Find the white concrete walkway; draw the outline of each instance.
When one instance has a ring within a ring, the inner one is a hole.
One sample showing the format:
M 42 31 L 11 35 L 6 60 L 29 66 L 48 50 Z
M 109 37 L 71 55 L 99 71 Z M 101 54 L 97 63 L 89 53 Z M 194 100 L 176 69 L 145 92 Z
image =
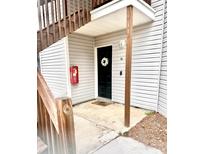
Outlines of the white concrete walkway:
M 112 141 L 106 145 L 99 149 L 93 153 L 91 154 L 162 154 L 162 152 L 161 151 L 151 147 L 145 145 L 137 141 L 130 138 L 124 137 L 118 137 L 118 138 Z

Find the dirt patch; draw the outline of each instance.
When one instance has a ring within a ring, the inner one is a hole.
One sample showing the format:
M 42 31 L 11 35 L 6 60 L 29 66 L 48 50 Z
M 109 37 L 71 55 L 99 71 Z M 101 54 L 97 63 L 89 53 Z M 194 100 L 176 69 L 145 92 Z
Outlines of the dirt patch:
M 147 116 L 141 121 L 129 130 L 129 131 L 126 135 L 147 145 L 151 146 L 160 150 L 165 154 L 167 153 L 167 120 L 165 117 L 158 113 L 154 113 Z

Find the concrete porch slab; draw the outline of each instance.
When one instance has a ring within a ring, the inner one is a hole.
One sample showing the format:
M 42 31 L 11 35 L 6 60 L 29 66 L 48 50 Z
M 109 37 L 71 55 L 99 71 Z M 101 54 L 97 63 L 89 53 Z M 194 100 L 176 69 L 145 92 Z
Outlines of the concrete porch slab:
M 141 109 L 133 107 L 131 107 L 130 114 L 131 112 L 130 126 L 129 128 L 124 126 L 124 104 L 112 103 L 109 105 L 105 106 L 94 104 L 93 103 L 97 100 L 92 100 L 94 101 L 91 101 L 74 106 L 73 109 L 74 115 L 81 117 L 90 121 L 105 128 L 110 129 L 116 132 L 117 133 L 123 133 L 127 131 L 137 123 L 143 119 L 146 115 L 145 113 L 149 110 L 147 110 Z
M 159 150 L 145 145 L 137 141 L 130 138 L 124 137 L 118 137 L 118 138 L 112 141 L 106 145 L 104 146 L 100 149 L 94 152 L 93 154 L 161 154 L 163 153 Z

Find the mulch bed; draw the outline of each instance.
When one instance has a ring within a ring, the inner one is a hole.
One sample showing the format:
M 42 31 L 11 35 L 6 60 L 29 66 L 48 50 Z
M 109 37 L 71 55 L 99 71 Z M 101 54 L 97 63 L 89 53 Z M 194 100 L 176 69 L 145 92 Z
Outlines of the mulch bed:
M 128 136 L 134 139 L 147 145 L 151 146 L 160 150 L 165 154 L 167 153 L 167 120 L 165 117 L 158 113 L 154 113 L 147 116 L 141 121 L 138 123 L 132 128 L 131 128 L 127 134 L 127 136 Z

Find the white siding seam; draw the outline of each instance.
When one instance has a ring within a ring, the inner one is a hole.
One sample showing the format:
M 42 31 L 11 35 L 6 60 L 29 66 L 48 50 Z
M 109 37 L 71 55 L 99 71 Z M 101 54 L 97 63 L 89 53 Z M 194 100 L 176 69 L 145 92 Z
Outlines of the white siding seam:
M 162 61 L 163 47 L 164 33 L 164 24 L 165 26 L 164 22 L 165 10 L 165 1 L 167 0 L 163 0 L 163 6 L 164 4 L 163 9 L 162 22 L 163 20 L 162 25 L 162 32 L 161 36 L 162 40 L 161 39 L 162 43 L 161 41 L 161 46 L 160 61 L 159 70 L 158 81 L 158 85 L 157 100 L 157 104 L 156 111 L 158 112 L 159 111 L 158 106 L 159 108 L 159 100 L 160 86 L 160 81 L 161 69 Z

